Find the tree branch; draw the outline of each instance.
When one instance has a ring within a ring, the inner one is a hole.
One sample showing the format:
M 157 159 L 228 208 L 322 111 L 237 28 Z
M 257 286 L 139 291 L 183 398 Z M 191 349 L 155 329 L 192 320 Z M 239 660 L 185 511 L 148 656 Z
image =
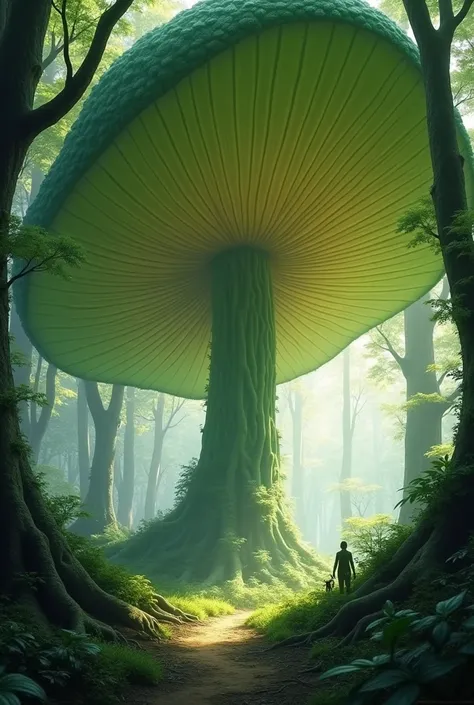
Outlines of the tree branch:
M 105 413 L 105 409 L 99 391 L 97 382 L 84 381 L 84 385 L 85 389 L 88 406 L 95 423 L 101 415 Z
M 56 392 L 56 380 L 57 368 L 49 363 L 46 375 L 46 395 L 47 405 L 42 406 L 39 417 L 35 425 L 35 434 L 38 439 L 42 439 L 45 433 L 52 414 L 55 402 Z
M 462 23 L 467 16 L 474 3 L 474 0 L 465 0 L 461 8 L 454 18 L 454 24 L 456 28 Z
M 452 29 L 454 20 L 454 15 L 452 3 L 452 0 L 438 0 L 439 7 L 440 27 L 442 31 L 446 28 Z
M 63 33 L 63 53 L 66 70 L 65 87 L 67 87 L 73 76 L 73 69 L 70 54 L 70 36 L 67 18 L 67 0 L 62 0 L 61 8 L 58 8 L 54 1 L 52 0 L 52 5 L 61 18 Z
M 434 37 L 436 35 L 436 31 L 432 23 L 430 13 L 425 0 L 403 0 L 403 4 L 417 42 L 421 36 L 430 36 Z
M 112 385 L 112 393 L 110 402 L 106 411 L 107 414 L 118 417 L 122 408 L 125 388 L 124 386 L 116 384 Z
M 100 17 L 88 52 L 77 72 L 73 75 L 60 92 L 50 101 L 29 112 L 23 120 L 23 129 L 30 137 L 37 135 L 60 120 L 82 97 L 92 80 L 103 55 L 112 31 L 116 24 L 132 4 L 133 0 L 116 0 Z
M 390 353 L 403 372 L 405 364 L 405 358 L 403 357 L 397 352 L 389 339 L 380 327 L 376 327 L 377 332 L 381 335 L 387 346 L 387 351 Z

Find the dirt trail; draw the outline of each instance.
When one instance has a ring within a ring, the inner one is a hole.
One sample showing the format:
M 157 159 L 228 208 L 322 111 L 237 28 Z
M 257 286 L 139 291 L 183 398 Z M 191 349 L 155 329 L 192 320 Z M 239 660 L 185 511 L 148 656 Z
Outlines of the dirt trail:
M 165 644 L 151 645 L 147 647 L 165 666 L 165 680 L 158 688 L 133 690 L 133 698 L 126 698 L 129 705 L 306 705 L 317 686 L 317 674 L 299 674 L 307 665 L 308 653 L 307 649 L 287 649 L 268 652 L 266 641 L 253 630 L 244 625 L 249 613 L 241 611 L 229 616 L 211 619 L 203 623 L 181 626 L 175 629 L 173 640 Z

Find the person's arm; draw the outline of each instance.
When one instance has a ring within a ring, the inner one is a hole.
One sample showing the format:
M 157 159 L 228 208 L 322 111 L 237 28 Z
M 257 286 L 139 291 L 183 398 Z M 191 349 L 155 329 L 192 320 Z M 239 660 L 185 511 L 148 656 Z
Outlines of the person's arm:
M 349 556 L 350 565 L 355 579 L 356 575 L 354 563 L 352 553 L 350 553 Z
M 332 576 L 334 579 L 336 572 L 336 571 L 339 561 L 339 553 L 336 553 L 335 563 L 334 564 Z

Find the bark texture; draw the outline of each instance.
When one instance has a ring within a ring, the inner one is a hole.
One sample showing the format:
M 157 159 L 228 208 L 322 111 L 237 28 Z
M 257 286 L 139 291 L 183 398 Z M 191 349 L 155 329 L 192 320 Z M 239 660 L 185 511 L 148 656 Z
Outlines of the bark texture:
M 105 408 L 96 382 L 85 382 L 87 401 L 95 425 L 95 441 L 88 492 L 84 502 L 84 510 L 90 516 L 79 518 L 74 524 L 72 529 L 75 533 L 88 536 L 103 533 L 106 528 L 113 527 L 117 525 L 113 499 L 115 449 L 124 395 L 124 387 L 119 385 L 113 385 L 111 399 L 109 405 Z
M 283 492 L 280 477 L 279 443 L 275 420 L 275 328 L 271 272 L 266 253 L 243 247 L 223 252 L 212 261 L 212 338 L 207 413 L 203 434 L 201 456 L 191 479 L 186 496 L 171 514 L 131 540 L 117 560 L 139 562 L 151 572 L 161 572 L 190 581 L 214 583 L 238 577 L 257 577 L 268 581 L 317 567 L 312 553 L 300 544 L 283 502 Z
M 85 384 L 82 380 L 77 379 L 77 429 L 78 451 L 79 482 L 80 486 L 80 496 L 83 500 L 86 498 L 89 487 L 90 475 L 90 443 L 89 420 L 89 408 L 88 408 Z
M 427 119 L 434 178 L 432 192 L 442 253 L 453 302 L 453 315 L 459 334 L 463 362 L 462 404 L 455 448 L 452 461 L 452 472 L 441 496 L 388 564 L 355 592 L 353 597 L 327 625 L 313 633 L 291 638 L 290 643 L 301 643 L 332 635 L 344 637 L 346 643 L 360 637 L 367 620 L 377 614 L 387 599 L 399 602 L 408 597 L 418 577 L 428 578 L 433 570 L 447 570 L 446 560 L 467 544 L 474 530 L 474 435 L 472 431 L 474 424 L 474 244 L 470 227 L 451 229 L 458 214 L 468 209 L 462 162 L 458 149 L 455 118 L 450 79 L 450 48 L 454 32 L 464 13 L 445 17 L 438 30 L 433 27 L 425 1 L 403 0 L 413 30 L 420 49 L 426 92 Z M 465 1 L 464 7 L 467 12 L 473 3 Z

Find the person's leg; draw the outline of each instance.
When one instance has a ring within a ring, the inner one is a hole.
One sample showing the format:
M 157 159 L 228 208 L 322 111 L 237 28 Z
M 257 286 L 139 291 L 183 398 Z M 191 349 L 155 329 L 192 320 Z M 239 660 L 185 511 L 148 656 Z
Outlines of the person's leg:
M 343 594 L 344 592 L 344 575 L 338 574 L 338 580 L 340 593 Z
M 351 576 L 352 575 L 348 574 L 345 579 L 346 586 L 346 590 L 347 594 L 349 594 L 351 590 Z

